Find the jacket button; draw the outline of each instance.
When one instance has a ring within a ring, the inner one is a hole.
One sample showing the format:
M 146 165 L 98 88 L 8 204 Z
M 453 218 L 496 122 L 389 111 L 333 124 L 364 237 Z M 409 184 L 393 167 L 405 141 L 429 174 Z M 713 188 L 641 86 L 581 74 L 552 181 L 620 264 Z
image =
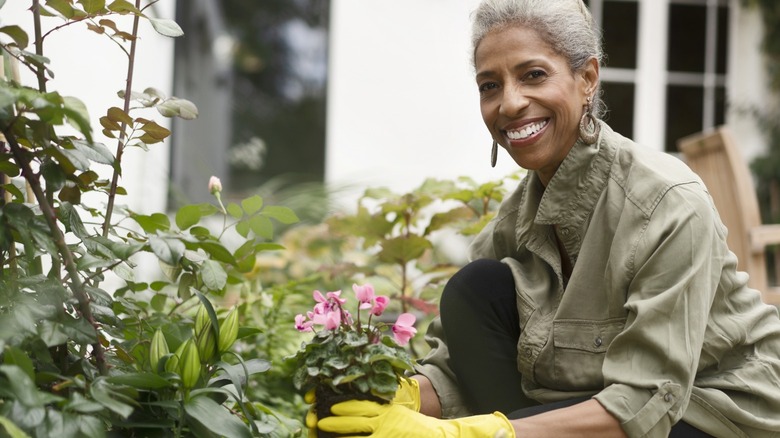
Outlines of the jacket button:
M 671 402 L 673 399 L 673 395 L 670 393 L 666 393 L 663 398 L 666 403 Z
M 526 348 L 525 351 L 526 356 L 531 357 L 532 355 L 532 350 L 530 348 Z
M 599 336 L 594 339 L 594 344 L 596 347 L 600 347 L 603 343 L 603 341 L 601 337 Z

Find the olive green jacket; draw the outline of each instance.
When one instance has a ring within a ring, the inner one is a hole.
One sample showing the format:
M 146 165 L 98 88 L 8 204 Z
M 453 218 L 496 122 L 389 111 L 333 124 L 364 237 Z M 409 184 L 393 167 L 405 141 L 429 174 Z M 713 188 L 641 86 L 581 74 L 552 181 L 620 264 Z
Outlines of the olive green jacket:
M 471 258 L 497 258 L 512 267 L 521 325 L 517 362 L 526 396 L 541 403 L 591 395 L 619 420 L 630 437 L 665 437 L 680 418 L 717 437 L 780 437 L 780 322 L 776 308 L 762 303 L 758 292 L 746 287 L 747 274 L 736 271 L 736 257 L 726 247 L 726 231 L 701 180 L 677 158 L 635 144 L 603 124 L 599 140 L 593 147 L 577 142 L 545 189 L 532 171 L 503 203 L 496 217 L 472 243 Z M 417 371 L 429 377 L 438 393 L 445 418 L 468 415 L 459 394 L 438 318 L 429 327 L 428 338 L 432 351 L 419 363 Z M 564 281 L 553 223 L 574 267 L 568 282 Z

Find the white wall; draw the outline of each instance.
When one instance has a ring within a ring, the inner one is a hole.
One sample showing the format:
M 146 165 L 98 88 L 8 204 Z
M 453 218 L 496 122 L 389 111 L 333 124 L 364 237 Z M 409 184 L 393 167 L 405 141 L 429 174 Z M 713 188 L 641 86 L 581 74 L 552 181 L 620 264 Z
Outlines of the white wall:
M 116 151 L 116 141 L 102 136 L 99 120 L 111 106 L 122 107 L 123 103 L 116 92 L 124 89 L 128 61 L 126 55 L 106 37 L 87 30 L 85 23 L 78 23 L 62 28 L 45 39 L 44 53 L 51 61 L 49 68 L 55 72 L 55 78 L 47 84 L 48 91 L 57 91 L 62 95 L 78 97 L 87 105 L 96 141 L 103 142 L 111 151 Z M 139 213 L 163 212 L 166 204 L 168 177 L 169 152 L 167 142 L 153 145 L 148 153 L 134 147 L 127 149 L 123 158 L 123 176 L 119 184 L 127 189 L 129 196 L 117 198 L 117 203 L 127 205 Z M 157 34 L 146 20 L 141 20 L 136 53 L 136 65 L 133 90 L 141 91 L 148 87 L 155 87 L 169 95 L 172 88 L 173 40 Z M 32 2 L 27 0 L 12 0 L 6 2 L 0 12 L 0 26 L 14 24 L 21 26 L 30 35 L 30 45 L 27 50 L 34 51 L 33 41 L 34 37 L 32 13 L 28 10 Z M 162 0 L 156 4 L 154 9 L 148 11 L 149 15 L 172 19 L 175 15 L 175 0 Z M 170 127 L 169 119 L 160 116 L 156 111 L 146 112 L 143 117 L 154 119 L 162 126 Z M 37 81 L 31 72 L 21 69 L 22 80 L 25 85 L 37 88 Z M 130 17 L 112 18 L 122 30 L 131 31 L 132 25 Z M 62 23 L 58 18 L 42 17 L 44 32 Z M 107 168 L 99 169 L 101 176 L 108 178 L 110 174 Z M 139 112 L 130 114 L 135 117 L 144 114 Z
M 416 187 L 427 177 L 450 178 L 465 175 L 482 182 L 498 179 L 517 169 L 517 165 L 500 148 L 497 168 L 490 168 L 490 148 L 492 140 L 480 117 L 477 87 L 474 82 L 470 50 L 470 13 L 477 6 L 478 0 L 332 0 L 328 88 L 326 182 L 337 185 L 348 184 L 358 194 L 366 187 L 386 186 L 399 192 Z

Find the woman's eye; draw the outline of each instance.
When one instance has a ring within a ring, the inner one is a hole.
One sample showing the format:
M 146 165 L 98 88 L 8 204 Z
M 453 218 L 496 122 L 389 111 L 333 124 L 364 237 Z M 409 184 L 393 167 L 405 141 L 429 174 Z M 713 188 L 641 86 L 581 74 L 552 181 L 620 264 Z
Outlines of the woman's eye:
M 543 71 L 541 70 L 532 70 L 526 74 L 526 79 L 529 80 L 536 80 L 544 78 L 547 74 Z
M 492 90 L 498 87 L 499 86 L 495 83 L 494 82 L 490 82 L 479 85 L 479 92 L 482 93 Z

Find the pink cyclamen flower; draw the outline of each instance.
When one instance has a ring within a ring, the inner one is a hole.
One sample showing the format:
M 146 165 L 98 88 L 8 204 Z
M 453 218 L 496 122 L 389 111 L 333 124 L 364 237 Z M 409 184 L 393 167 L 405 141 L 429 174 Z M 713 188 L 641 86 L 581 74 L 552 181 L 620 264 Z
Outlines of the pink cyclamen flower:
M 352 287 L 360 304 L 359 307 L 361 309 L 367 309 L 372 307 L 372 303 L 375 297 L 374 287 L 370 284 L 367 284 L 360 286 L 354 283 Z
M 339 291 L 327 292 L 326 296 L 327 296 L 329 300 L 335 301 L 342 305 L 346 303 L 347 300 L 344 298 L 340 298 L 341 290 L 337 290 Z
M 313 331 L 312 327 L 314 323 L 311 321 L 307 321 L 306 317 L 302 314 L 295 315 L 295 328 L 300 332 L 309 332 Z
M 341 322 L 341 313 L 338 309 L 333 311 L 329 312 L 325 315 L 325 328 L 329 330 L 335 330 L 340 326 Z
M 313 297 L 316 302 L 321 303 L 327 303 L 328 301 L 326 297 L 318 290 L 314 290 L 313 293 Z
M 380 316 L 388 305 L 389 303 L 389 298 L 386 296 L 375 296 L 374 303 L 370 313 L 376 316 Z
M 208 189 L 211 194 L 214 194 L 222 191 L 222 186 L 221 182 L 219 178 L 215 176 L 211 176 L 208 185 Z
M 417 330 L 413 327 L 416 317 L 409 313 L 404 313 L 398 316 L 396 323 L 392 326 L 393 335 L 397 343 L 402 346 L 406 345 L 415 334 Z

